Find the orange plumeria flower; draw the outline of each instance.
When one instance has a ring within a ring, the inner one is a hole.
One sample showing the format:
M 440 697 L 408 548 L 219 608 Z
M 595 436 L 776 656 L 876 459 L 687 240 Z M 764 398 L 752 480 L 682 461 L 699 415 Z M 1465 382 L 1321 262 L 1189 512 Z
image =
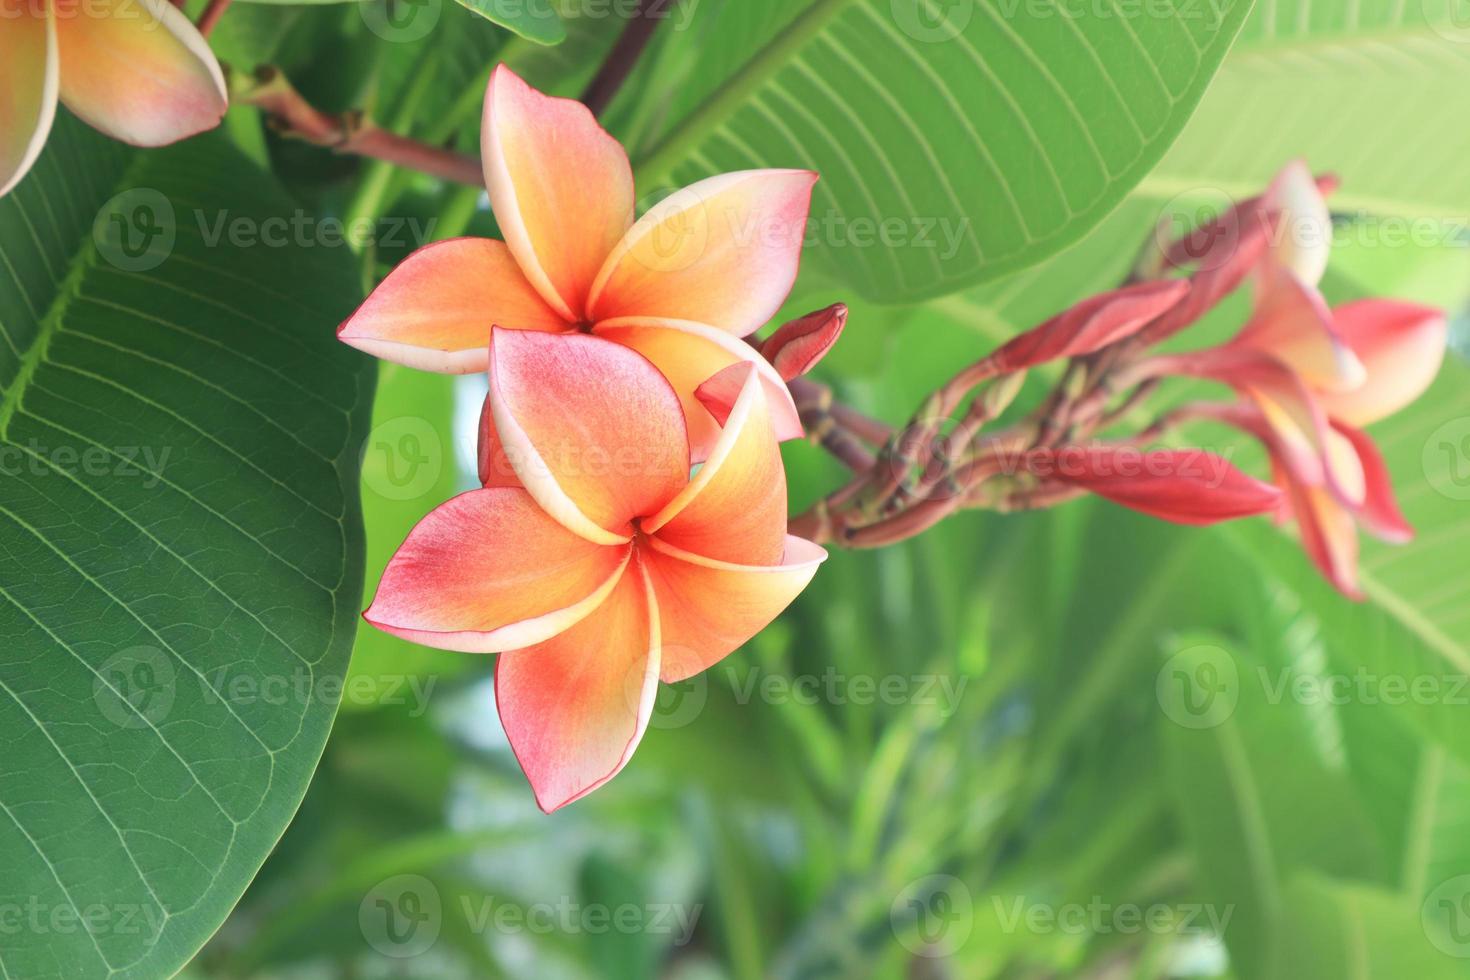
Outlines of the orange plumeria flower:
M 815 173 L 801 170 L 757 170 L 718 175 L 677 191 L 634 222 L 634 183 L 627 155 L 581 103 L 539 94 L 502 64 L 494 71 L 486 95 L 481 148 L 490 200 L 505 242 L 467 237 L 433 244 L 418 250 L 393 271 L 339 331 L 339 339 L 383 359 L 445 374 L 484 371 L 491 326 L 566 334 L 591 333 L 638 350 L 664 373 L 681 397 L 696 462 L 706 456 L 718 435 L 718 426 L 693 396 L 696 385 L 739 360 L 752 364 L 767 387 L 776 434 L 782 440 L 801 435 L 796 409 L 780 375 L 741 339 L 766 323 L 786 299 L 796 276 Z
M 58 100 L 91 126 L 116 139 L 138 146 L 162 146 L 217 126 L 229 101 L 220 67 L 204 38 L 181 12 L 165 0 L 0 0 L 0 195 L 7 193 L 23 178 L 38 157 L 54 122 Z
M 489 349 L 490 405 L 502 448 L 514 474 L 505 484 L 469 491 L 434 510 L 414 529 L 386 568 L 365 619 L 379 628 L 416 642 L 463 652 L 503 652 L 495 672 L 496 697 L 502 724 L 541 807 L 549 813 L 606 782 L 628 762 L 648 723 L 658 681 L 677 682 L 711 666 L 763 628 L 801 592 L 826 556 L 822 548 L 787 534 L 786 486 L 767 389 L 753 367 L 703 466 L 691 478 L 690 447 L 680 402 L 669 382 L 641 354 L 596 337 L 495 329 Z

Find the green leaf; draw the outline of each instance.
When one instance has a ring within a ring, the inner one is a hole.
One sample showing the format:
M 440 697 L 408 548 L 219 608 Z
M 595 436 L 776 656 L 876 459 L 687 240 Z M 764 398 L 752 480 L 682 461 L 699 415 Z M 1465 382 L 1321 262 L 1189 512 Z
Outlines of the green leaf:
M 1457 953 L 1458 946 L 1451 937 L 1428 929 L 1421 919 L 1418 901 L 1360 884 L 1336 881 L 1317 875 L 1298 875 L 1285 890 L 1287 912 L 1281 933 L 1287 937 L 1278 967 L 1271 976 L 1281 980 L 1378 980 L 1382 978 L 1415 978 L 1419 980 L 1456 980 L 1465 976 L 1463 953 Z
M 559 44 L 566 39 L 566 30 L 549 0 L 456 0 L 464 7 L 530 41 L 547 46 Z
M 1254 193 L 1288 158 L 1305 157 L 1315 169 L 1338 171 L 1344 184 L 1333 200 L 1334 208 L 1453 221 L 1439 233 L 1455 233 L 1470 216 L 1470 171 L 1460 164 L 1470 146 L 1470 103 L 1462 97 L 1470 80 L 1470 37 L 1460 0 L 1361 0 L 1280 0 L 1258 4 L 1190 123 L 1144 187 L 1162 197 L 1210 186 L 1240 197 Z M 1328 105 L 1345 111 L 1322 111 Z
M 1373 829 L 1342 772 L 1330 766 L 1305 707 L 1293 701 L 1284 687 L 1286 658 L 1235 646 L 1214 635 L 1180 637 L 1159 675 L 1159 697 L 1167 719 L 1163 729 L 1168 781 L 1197 865 L 1197 880 L 1202 899 L 1221 915 L 1228 909 L 1232 916 L 1223 934 L 1238 974 L 1248 977 L 1264 977 L 1282 942 L 1280 919 L 1288 904 L 1282 893 L 1285 881 L 1299 869 L 1370 876 L 1377 868 Z
M 1214 3 L 1102 4 L 1100 13 L 1079 16 L 1069 4 L 942 3 L 937 0 L 725 0 L 706 0 L 687 23 L 670 25 L 697 36 L 677 42 L 709 49 L 684 78 L 663 80 L 656 97 L 671 100 L 663 136 L 648 152 L 634 155 L 643 191 L 663 182 L 687 183 L 713 173 L 753 167 L 809 167 L 823 174 L 814 196 L 810 255 L 863 295 L 892 303 L 942 295 L 1035 263 L 1065 247 L 1102 219 L 1150 169 L 1179 132 L 1245 18 L 1249 0 Z
M 295 204 L 217 136 L 135 158 L 63 114 L 31 176 L 0 204 L 0 443 L 7 471 L 0 483 L 0 727 L 6 734 L 0 793 L 0 907 L 38 909 L 26 928 L 5 937 L 0 957 L 6 976 L 166 977 L 179 969 L 225 918 L 297 809 L 328 735 L 358 615 L 363 557 L 357 494 L 357 457 L 373 386 L 364 359 L 336 343 L 332 329 L 359 296 L 346 250 L 288 244 Z M 268 218 L 288 237 L 281 247 L 233 245 L 226 224 L 264 232 Z

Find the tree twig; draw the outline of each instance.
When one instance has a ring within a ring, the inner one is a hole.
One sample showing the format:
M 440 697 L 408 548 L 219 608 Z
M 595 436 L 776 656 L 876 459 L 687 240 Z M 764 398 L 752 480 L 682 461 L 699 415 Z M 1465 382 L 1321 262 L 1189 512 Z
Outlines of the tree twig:
M 237 87 L 235 101 L 260 107 L 283 134 L 343 153 L 373 158 L 468 186 L 484 187 L 483 171 L 478 158 L 421 142 L 383 130 L 360 112 L 327 113 L 311 105 L 277 68 L 265 66 L 255 70 L 247 84 Z
M 679 0 L 638 0 L 637 8 L 595 76 L 581 96 L 581 100 L 597 117 L 602 115 L 635 67 L 660 21 L 666 18 Z
M 208 37 L 230 6 L 233 0 L 209 0 L 208 4 L 198 20 L 197 27 L 201 35 Z

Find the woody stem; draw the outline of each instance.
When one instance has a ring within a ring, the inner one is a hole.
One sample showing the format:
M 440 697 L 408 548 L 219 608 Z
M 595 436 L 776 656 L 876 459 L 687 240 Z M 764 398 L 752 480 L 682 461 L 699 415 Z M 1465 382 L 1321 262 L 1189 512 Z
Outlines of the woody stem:
M 373 158 L 468 186 L 483 187 L 483 174 L 479 160 L 475 157 L 427 144 L 383 130 L 359 112 L 332 114 L 313 107 L 291 84 L 280 70 L 272 66 L 262 66 L 254 71 L 247 82 L 235 86 L 234 97 L 236 102 L 260 107 L 283 134 L 343 153 Z

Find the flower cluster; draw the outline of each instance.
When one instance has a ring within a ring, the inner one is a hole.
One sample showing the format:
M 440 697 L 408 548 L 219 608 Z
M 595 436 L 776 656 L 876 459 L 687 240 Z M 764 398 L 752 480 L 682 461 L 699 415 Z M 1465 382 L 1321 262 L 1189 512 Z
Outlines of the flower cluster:
M 716 663 L 773 620 L 808 583 L 826 552 L 788 533 L 786 483 L 778 442 L 803 432 L 786 381 L 809 368 L 836 340 L 846 313 L 839 306 L 793 322 L 757 350 L 742 339 L 768 320 L 791 290 L 814 174 L 804 171 L 754 171 L 713 177 L 674 194 L 634 222 L 632 174 L 624 152 L 580 103 L 544 96 L 500 66 L 487 89 L 482 149 L 491 202 L 506 241 L 466 238 L 427 246 L 395 269 L 339 331 L 341 340 L 386 359 L 444 373 L 489 372 L 479 449 L 482 486 L 435 509 L 415 528 L 387 566 L 366 619 L 382 630 L 439 648 L 500 655 L 495 676 L 497 705 L 507 736 L 543 810 L 552 811 L 599 787 L 626 764 L 647 726 L 658 683 L 682 680 Z
M 1284 168 L 1265 193 L 1160 246 L 1157 239 L 1129 285 L 1081 302 L 1005 344 L 942 387 L 900 433 L 877 440 L 883 451 L 855 480 L 793 523 L 810 537 L 858 546 L 881 546 L 917 533 L 961 507 L 1024 508 L 1049 506 L 1088 491 L 1166 520 L 1198 525 L 1262 512 L 1296 521 L 1308 555 L 1339 590 L 1357 599 L 1357 526 L 1396 543 L 1413 534 L 1396 506 L 1383 458 L 1361 427 L 1397 411 L 1419 396 L 1437 375 L 1447 345 L 1443 312 L 1403 301 L 1370 299 L 1330 308 L 1317 288 L 1326 269 L 1332 234 L 1326 199 L 1336 181 L 1315 178 L 1299 161 Z M 1201 419 L 1227 423 L 1262 441 L 1272 460 L 1273 480 L 1264 484 L 1203 450 L 1147 449 L 1178 424 Z M 1254 302 L 1244 327 L 1225 344 L 1187 352 L 1155 353 L 1155 348 L 1195 323 L 1247 283 Z M 1202 378 L 1234 389 L 1235 402 L 1190 402 L 1130 436 L 1101 438 L 1127 425 L 1168 377 Z M 984 431 L 1019 393 L 1026 370 L 1057 359 L 1069 361 L 1061 381 L 1035 412 L 1000 432 Z M 951 417 L 968 399 L 969 407 L 957 421 Z
M 1249 274 L 1254 278 L 1254 311 L 1244 328 L 1228 343 L 1204 350 L 1153 357 L 1137 365 L 1135 377 L 1175 374 L 1208 379 L 1230 385 L 1241 398 L 1225 406 L 1197 405 L 1185 412 L 1230 423 L 1261 440 L 1271 456 L 1275 484 L 1285 492 L 1278 516 L 1297 520 L 1304 548 L 1321 570 L 1343 593 L 1360 599 L 1356 573 L 1359 525 L 1388 542 L 1406 542 L 1413 534 L 1399 511 L 1383 459 L 1363 427 L 1393 414 L 1417 398 L 1437 376 L 1446 348 L 1448 326 L 1441 310 L 1395 300 L 1365 299 L 1330 308 L 1317 289 L 1327 265 L 1331 234 L 1325 194 L 1334 188 L 1332 180 L 1314 181 L 1303 163 L 1288 165 L 1264 196 L 1244 203 L 1169 248 L 1165 257 L 1172 262 L 1193 246 L 1199 277 L 1211 281 L 1205 295 L 1230 290 Z M 1241 238 L 1271 240 L 1252 262 L 1254 247 Z
M 114 138 L 138 146 L 162 146 L 216 127 L 224 115 L 228 99 L 222 71 L 207 42 L 185 15 L 167 0 L 0 0 L 0 177 L 0 195 L 6 194 L 25 176 L 41 152 L 56 116 L 58 100 L 89 125 Z

